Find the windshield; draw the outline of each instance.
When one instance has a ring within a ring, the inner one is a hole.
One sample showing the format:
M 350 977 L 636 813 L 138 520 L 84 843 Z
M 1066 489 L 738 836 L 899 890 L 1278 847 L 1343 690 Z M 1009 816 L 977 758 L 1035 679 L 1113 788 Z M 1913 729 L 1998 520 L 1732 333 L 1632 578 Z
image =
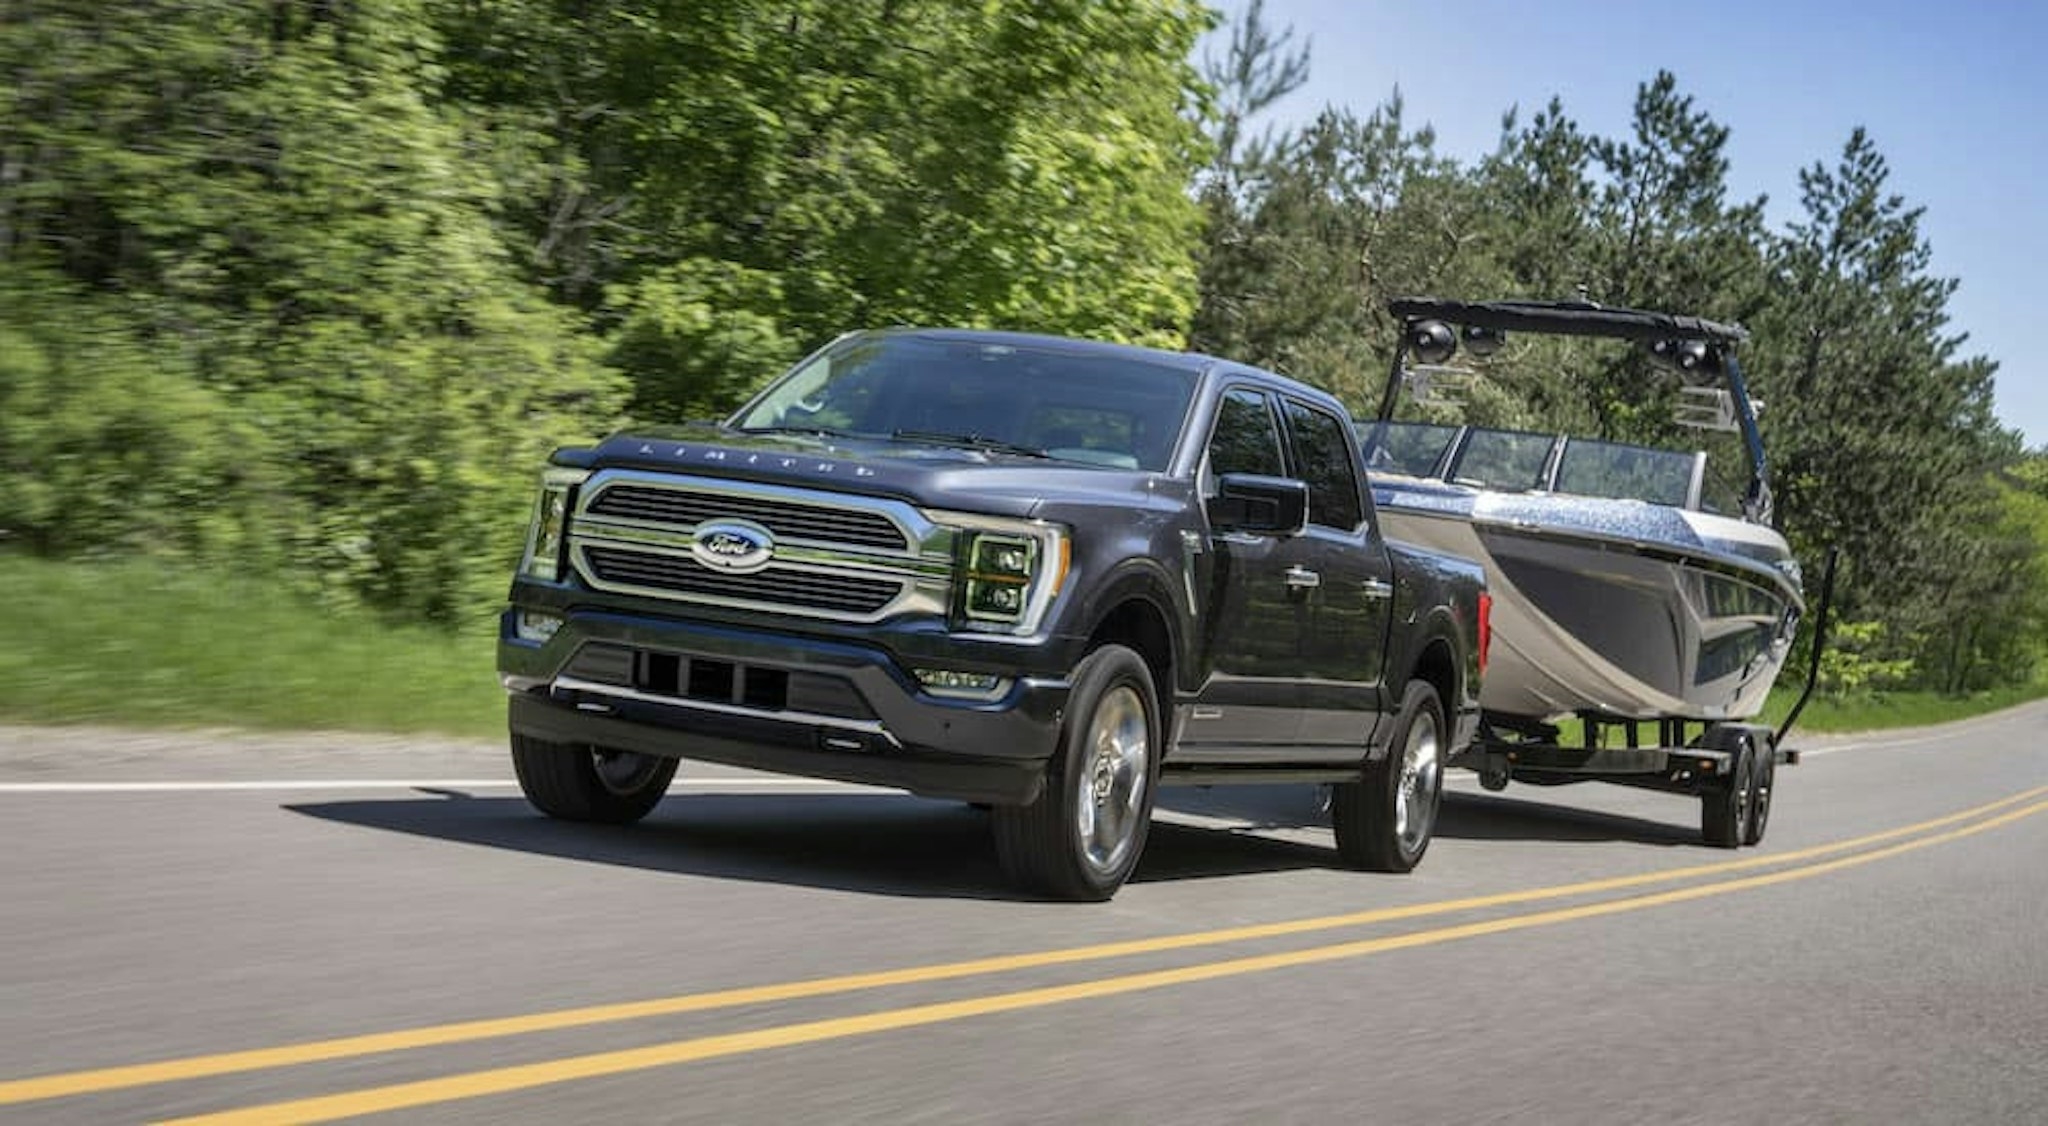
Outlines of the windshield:
M 784 376 L 733 417 L 730 424 L 745 430 L 790 430 L 968 446 L 1113 468 L 1164 471 L 1192 396 L 1195 372 L 1132 353 L 1106 352 L 1083 346 L 914 335 L 867 335 L 843 340 Z
M 1450 477 L 1454 482 L 1482 488 L 1517 491 L 1537 490 L 1544 487 L 1544 475 L 1549 455 L 1555 443 L 1555 435 L 1475 428 L 1471 433 L 1451 469 Z
M 1568 439 L 1558 465 L 1554 487 L 1557 492 L 1614 499 L 1636 499 L 1670 506 L 1697 507 L 1692 495 L 1694 479 L 1705 455 L 1654 449 L 1638 446 L 1573 438 Z
M 1361 423 L 1355 428 L 1368 458 L 1368 470 L 1375 472 L 1388 472 L 1414 476 L 1434 476 L 1448 445 L 1460 430 L 1456 426 L 1411 422 Z
M 1443 478 L 1474 487 L 1512 491 L 1547 491 L 1587 497 L 1637 500 L 1720 513 L 1728 485 L 1707 472 L 1707 455 L 1701 451 L 1676 451 L 1543 433 L 1404 422 L 1359 423 L 1357 429 L 1368 452 L 1369 472 Z

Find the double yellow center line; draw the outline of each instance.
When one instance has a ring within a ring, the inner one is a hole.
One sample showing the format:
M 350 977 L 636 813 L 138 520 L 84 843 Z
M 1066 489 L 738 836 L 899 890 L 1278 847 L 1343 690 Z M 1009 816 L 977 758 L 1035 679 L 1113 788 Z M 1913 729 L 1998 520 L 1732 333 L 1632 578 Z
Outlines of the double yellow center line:
M 676 1041 L 323 1096 L 178 1121 L 182 1123 L 312 1122 L 406 1108 L 683 1063 L 1320 963 L 1627 912 L 1801 880 L 1988 831 L 2048 809 L 2047 785 L 1953 814 L 1869 835 L 1777 854 L 1499 894 L 1166 936 L 417 1028 L 0 1082 L 0 1106 L 532 1033 L 1128 957 L 1615 892 L 1774 867 L 1779 870 L 1641 895 L 1400 934 L 877 1012 Z

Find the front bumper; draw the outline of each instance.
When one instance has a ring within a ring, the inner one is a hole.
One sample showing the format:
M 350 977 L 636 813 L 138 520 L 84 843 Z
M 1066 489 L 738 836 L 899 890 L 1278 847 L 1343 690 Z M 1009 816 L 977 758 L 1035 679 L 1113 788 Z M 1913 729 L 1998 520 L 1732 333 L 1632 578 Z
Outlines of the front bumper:
M 925 692 L 885 649 L 858 644 L 727 626 L 600 612 L 571 613 L 553 638 L 541 645 L 517 639 L 509 611 L 501 631 L 498 668 L 510 695 L 508 722 L 513 733 L 554 742 L 580 743 L 790 774 L 901 788 L 922 795 L 1006 804 L 1026 803 L 1036 796 L 1056 741 L 1069 686 L 1064 679 L 1016 677 L 999 697 L 984 702 L 948 699 Z

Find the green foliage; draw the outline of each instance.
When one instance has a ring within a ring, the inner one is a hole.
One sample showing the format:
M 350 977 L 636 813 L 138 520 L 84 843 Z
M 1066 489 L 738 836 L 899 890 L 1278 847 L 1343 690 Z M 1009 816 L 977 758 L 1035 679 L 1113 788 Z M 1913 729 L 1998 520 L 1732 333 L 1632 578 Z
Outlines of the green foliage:
M 868 322 L 977 323 L 1176 343 L 1192 310 L 1199 211 L 1184 189 L 1203 152 L 1189 112 L 1199 95 L 1186 58 L 1209 15 L 1189 0 L 929 7 L 906 4 L 380 0 L 310 6 L 205 0 L 167 6 L 32 0 L 0 25 L 0 248 L 7 489 L 0 522 L 39 552 L 164 548 L 275 565 L 322 595 L 452 621 L 493 604 L 517 544 L 530 479 L 550 444 L 590 438 L 619 417 L 676 418 L 720 412 L 810 345 Z
M 237 537 L 208 503 L 230 479 L 231 432 L 222 422 L 218 397 L 198 383 L 187 359 L 139 340 L 116 300 L 91 300 L 51 272 L 0 261 L 0 529 L 31 549 L 46 554 L 154 553 L 231 546 Z
M 1382 308 L 1389 295 L 1477 287 L 1498 276 L 1481 245 L 1452 233 L 1477 221 L 1487 204 L 1479 192 L 1434 151 L 1433 133 L 1408 129 L 1398 98 L 1361 119 L 1347 111 L 1330 110 L 1253 164 L 1236 169 L 1208 195 L 1214 234 L 1204 269 L 1204 302 L 1194 321 L 1196 347 L 1281 370 L 1324 386 L 1356 405 L 1372 400 L 1382 384 L 1396 329 Z
M 1993 361 L 1966 353 L 1945 324 L 1955 281 L 1934 276 L 1918 210 L 1889 191 L 1886 162 L 1860 129 L 1835 161 L 1802 172 L 1801 218 L 1779 233 L 1766 229 L 1762 200 L 1733 200 L 1727 186 L 1729 134 L 1663 71 L 1639 87 L 1626 137 L 1587 135 L 1554 98 L 1527 120 L 1509 111 L 1495 152 L 1469 168 L 1435 155 L 1429 131 L 1408 129 L 1399 95 L 1363 119 L 1336 107 L 1296 130 L 1248 141 L 1257 112 L 1305 77 L 1306 60 L 1250 6 L 1233 32 L 1230 51 L 1209 69 L 1222 111 L 1212 127 L 1217 159 L 1198 185 L 1212 222 L 1193 339 L 1202 348 L 1283 369 L 1334 391 L 1363 413 L 1377 413 L 1394 338 L 1383 304 L 1399 294 L 1589 300 L 1685 313 L 1751 326 L 1755 337 L 1740 353 L 1753 396 L 1761 398 L 1778 522 L 1809 564 L 1833 544 L 1845 553 L 1837 610 L 1873 631 L 1850 639 L 1830 682 L 1963 692 L 2025 681 L 2046 632 L 2037 608 L 2048 587 L 2020 493 L 2043 476 L 1992 413 Z M 1513 336 L 1494 359 L 1457 358 L 1473 373 L 1451 418 L 1707 451 L 1710 504 L 1735 512 L 1747 487 L 1746 458 L 1733 437 L 1672 428 L 1673 378 L 1652 368 L 1644 351 L 1601 341 Z M 1443 408 L 1403 406 L 1403 417 L 1445 421 Z
M 1906 684 L 1912 676 L 1914 663 L 1910 658 L 1882 658 L 1885 627 L 1881 621 L 1841 621 L 1831 627 L 1828 646 L 1821 659 L 1816 690 L 1824 694 L 1836 696 L 1877 694 Z
M 1859 695 L 1811 697 L 1790 738 L 1791 746 L 1801 746 L 1803 733 L 1848 733 L 1924 726 L 1948 723 L 1980 716 L 2048 696 L 2048 682 L 2037 680 L 2006 685 L 1995 689 L 1958 694 L 1918 690 Z M 1781 723 L 1797 697 L 1798 687 L 1783 680 L 1773 692 L 1759 722 L 1774 725 Z
M 1784 523 L 1795 545 L 1814 555 L 1822 543 L 1839 545 L 1852 566 L 1840 600 L 1844 614 L 1884 621 L 1891 653 L 1916 656 L 1921 683 L 1947 692 L 2025 679 L 2028 667 L 2011 632 L 2031 546 L 2000 529 L 2000 502 L 1989 476 L 2016 448 L 1992 416 L 1992 362 L 1958 355 L 1963 339 L 1945 333 L 1946 305 L 1956 282 L 1928 274 L 1931 251 L 1919 229 L 1921 211 L 1888 190 L 1889 168 L 1867 135 L 1857 130 L 1833 166 L 1817 164 L 1801 173 L 1803 218 L 1769 246 L 1771 297 L 1754 320 L 1758 335 L 1750 356 L 1758 390 L 1770 402 L 1776 484 Z
M 531 478 L 550 445 L 589 439 L 630 413 L 653 420 L 721 412 L 808 347 L 855 326 L 919 321 L 997 325 L 1175 344 L 1192 313 L 1200 210 L 1184 189 L 1204 154 L 1192 114 L 1202 95 L 1185 58 L 1211 17 L 1191 0 L 968 5 L 550 0 L 365 0 L 345 5 L 257 4 L 236 0 L 148 6 L 24 0 L 0 24 L 0 406 L 0 460 L 9 468 L 0 526 L 39 553 L 157 549 L 273 566 L 321 596 L 452 622 L 495 603 L 519 540 Z
M 636 412 L 655 418 L 722 405 L 778 361 L 853 327 L 907 323 L 978 324 L 1177 343 L 1192 311 L 1199 212 L 1184 189 L 1203 152 L 1188 113 L 1199 93 L 1185 58 L 1210 17 L 1190 0 L 910 6 L 889 0 L 584 5 L 570 0 L 513 0 L 501 4 L 436 4 L 449 43 L 450 90 L 468 111 L 537 162 L 520 179 L 542 195 L 506 210 L 504 220 L 535 251 L 535 276 L 562 299 L 605 314 L 620 363 L 637 385 Z M 712 356 L 728 349 L 739 365 L 727 371 Z
M 169 539 L 206 554 L 280 563 L 304 586 L 442 621 L 476 613 L 502 584 L 532 468 L 554 440 L 598 429 L 620 401 L 576 315 L 552 307 L 519 280 L 487 216 L 499 187 L 470 171 L 462 123 L 435 106 L 437 38 L 414 2 L 380 0 L 338 8 L 259 7 L 217 0 L 163 9 L 47 2 L 0 32 L 0 47 L 21 113 L 0 126 L 0 148 L 22 163 L 6 196 L 10 235 L 0 259 L 17 278 L 53 271 L 70 280 L 27 314 L 65 328 L 24 351 L 24 370 L 95 371 L 57 392 L 41 387 L 27 442 L 71 442 L 108 429 L 148 432 L 75 459 L 86 484 L 54 481 L 63 463 L 34 463 L 33 486 L 153 498 L 136 477 L 177 495 L 157 507 L 194 526 Z M 48 552 L 105 542 L 103 530 L 49 535 L 30 525 L 23 537 Z M 125 412 L 104 401 L 107 386 L 149 397 Z M 124 459 L 159 457 L 168 474 L 123 470 Z M 202 529 L 232 524 L 233 538 Z
M 718 261 L 695 259 L 653 271 L 632 284 L 613 287 L 610 304 L 620 323 L 612 335 L 611 363 L 635 375 L 632 413 L 643 418 L 711 417 L 735 408 L 751 388 L 782 370 L 796 357 L 797 345 L 784 331 L 785 306 L 779 276 Z
M 504 694 L 491 672 L 491 629 L 475 622 L 460 631 L 389 622 L 382 615 L 321 605 L 272 581 L 160 560 L 48 561 L 0 551 L 0 590 L 6 591 L 12 622 L 8 643 L 0 648 L 0 715 L 12 722 L 117 724 L 158 727 L 218 727 L 433 731 L 489 738 L 504 731 Z

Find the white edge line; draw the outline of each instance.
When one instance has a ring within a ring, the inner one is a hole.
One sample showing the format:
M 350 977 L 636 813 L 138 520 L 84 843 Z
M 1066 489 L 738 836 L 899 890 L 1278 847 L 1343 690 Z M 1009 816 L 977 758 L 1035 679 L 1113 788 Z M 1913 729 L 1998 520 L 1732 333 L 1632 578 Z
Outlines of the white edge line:
M 1899 738 L 1869 738 L 1847 743 L 1801 750 L 1802 756 L 1820 756 L 1842 752 L 1909 747 L 1952 739 L 1960 735 L 1982 730 L 2000 730 L 2020 721 L 2031 720 L 2038 722 L 2034 706 L 2042 702 L 2037 700 L 2024 703 L 1994 712 L 1935 725 L 1937 729 L 1915 736 Z
M 341 779 L 101 782 L 22 782 L 0 783 L 0 794 L 227 792 L 516 788 L 516 780 L 501 779 Z M 804 788 L 848 792 L 895 792 L 886 788 L 808 778 L 705 778 L 680 781 L 671 792 L 687 793 L 694 789 Z
M 1930 743 L 1955 740 L 1958 732 L 1944 732 L 1911 738 L 1848 743 L 1817 748 L 1801 751 L 1802 757 L 1820 756 L 1848 751 L 1860 751 L 1911 747 Z

